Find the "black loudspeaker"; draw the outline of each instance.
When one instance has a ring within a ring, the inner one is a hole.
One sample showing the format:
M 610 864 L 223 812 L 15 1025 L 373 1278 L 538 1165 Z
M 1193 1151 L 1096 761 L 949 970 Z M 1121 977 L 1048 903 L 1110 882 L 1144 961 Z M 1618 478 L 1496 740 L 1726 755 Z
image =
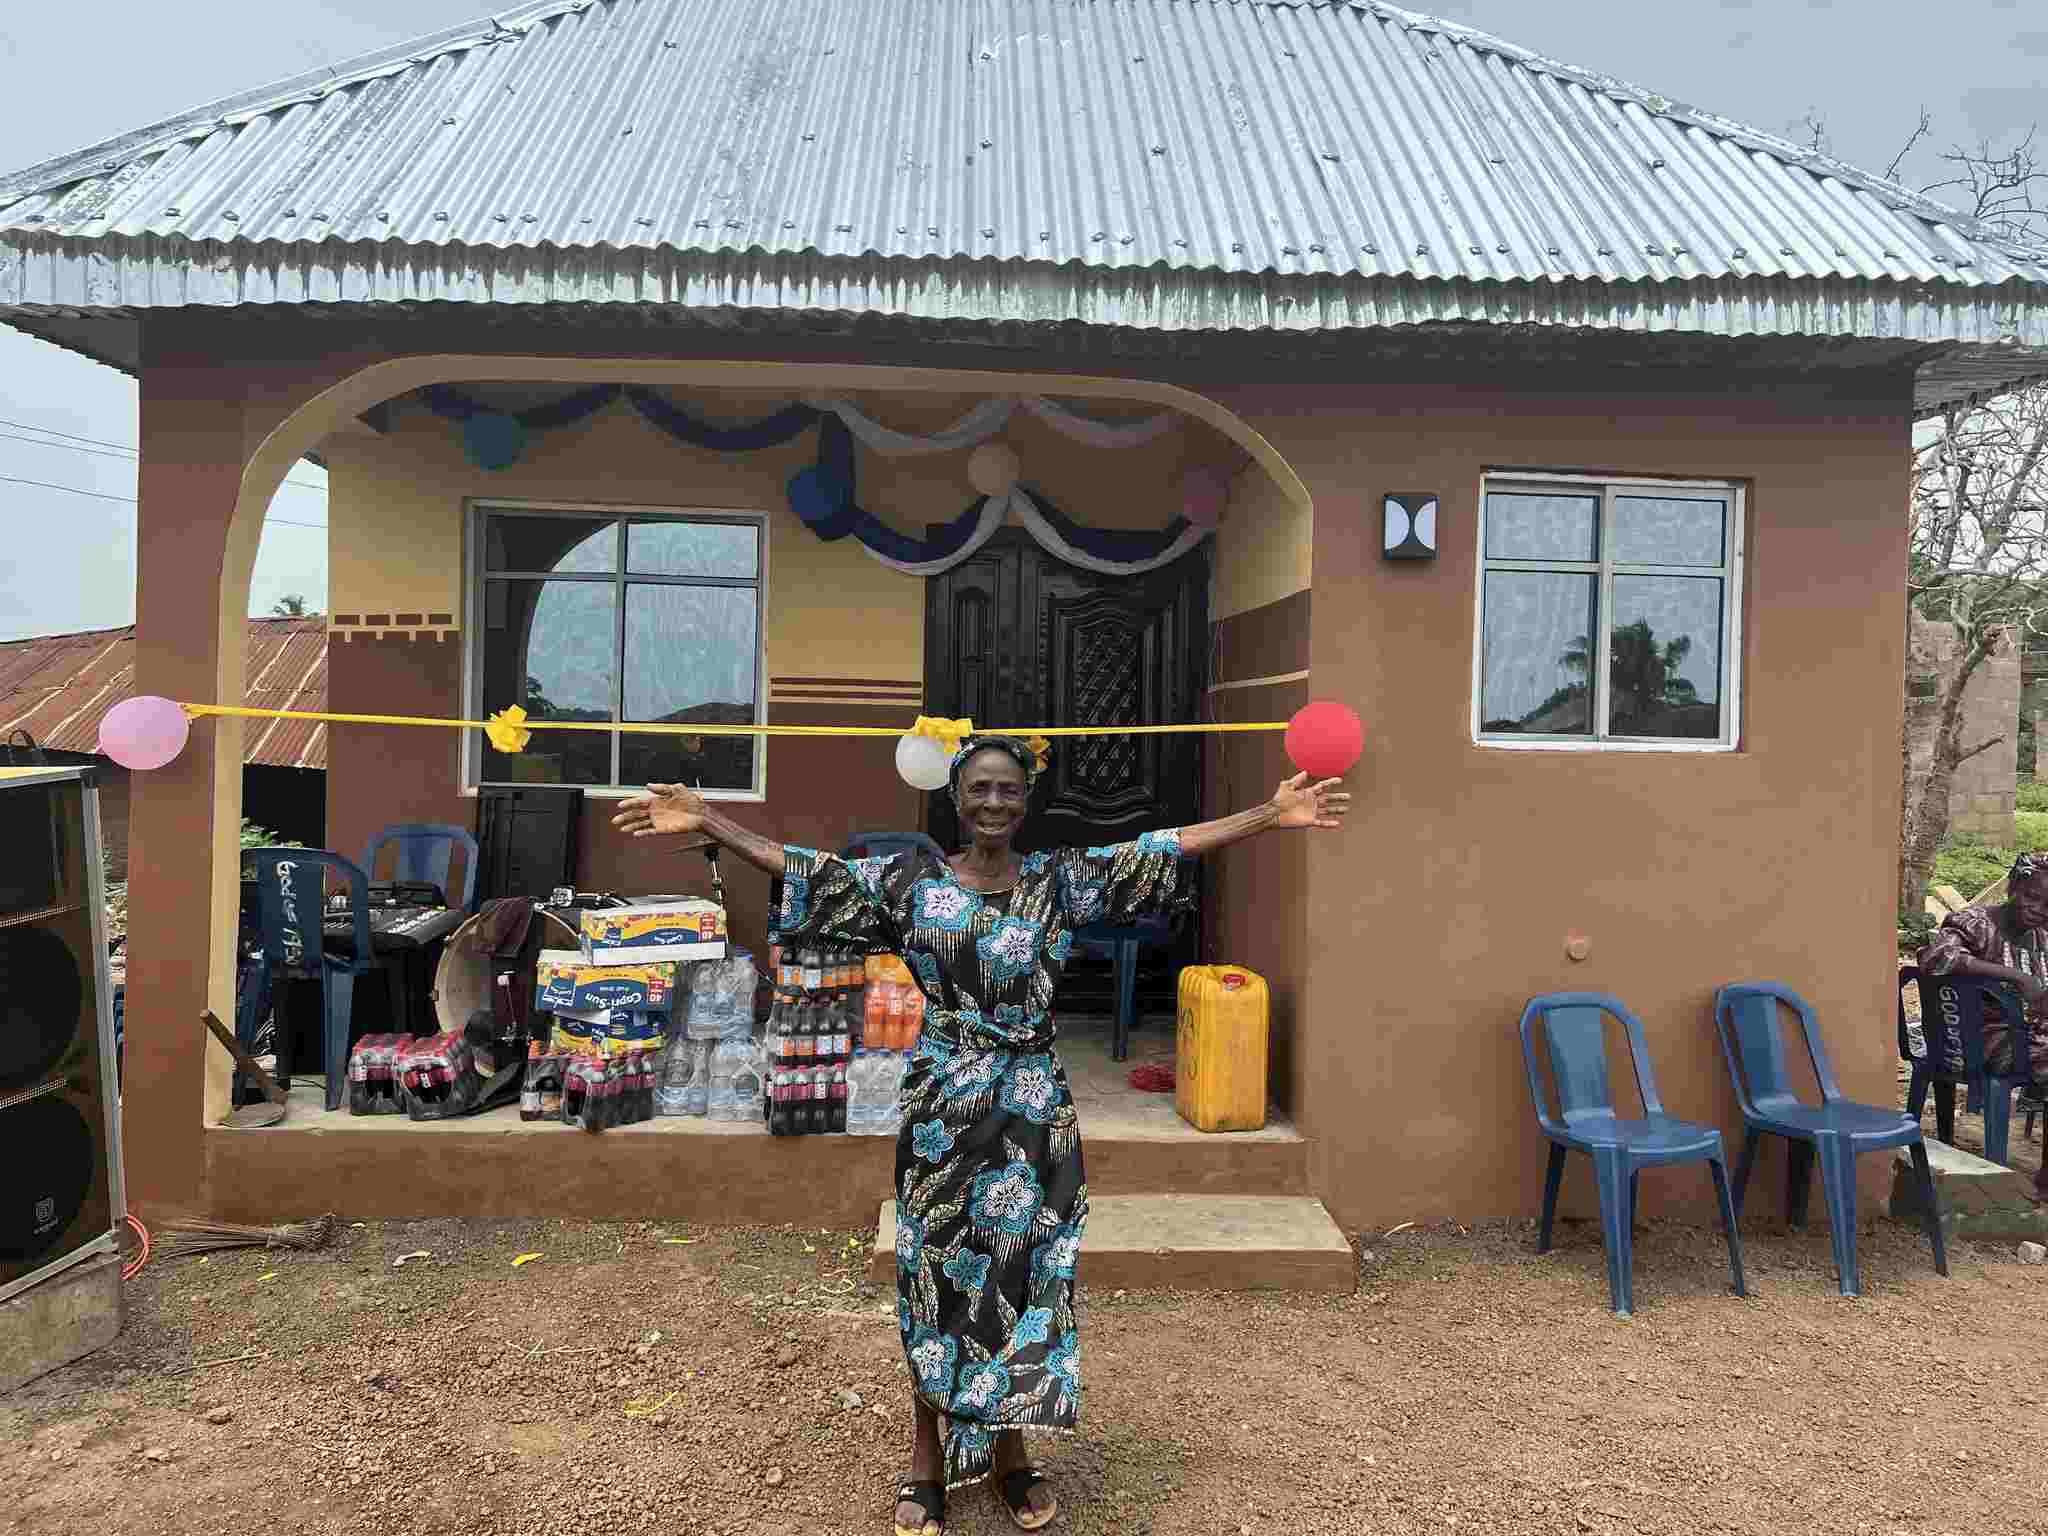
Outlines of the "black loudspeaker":
M 505 897 L 527 897 L 545 902 L 556 888 L 575 888 L 584 797 L 582 787 L 484 788 L 478 794 L 477 830 L 479 870 L 476 892 L 477 903 Z
M 90 769 L 0 769 L 0 968 L 0 1180 L 0 1300 L 98 1252 L 117 1252 L 126 1208 L 120 1168 L 118 1114 L 97 799 Z

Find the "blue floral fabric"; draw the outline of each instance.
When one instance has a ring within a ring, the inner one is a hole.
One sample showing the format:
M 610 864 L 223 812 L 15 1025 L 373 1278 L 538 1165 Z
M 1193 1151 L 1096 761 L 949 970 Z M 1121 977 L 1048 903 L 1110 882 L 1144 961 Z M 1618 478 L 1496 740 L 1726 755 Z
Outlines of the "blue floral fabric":
M 1162 914 L 1184 899 L 1178 833 L 1166 831 L 1112 847 L 1029 854 L 1011 891 L 986 895 L 967 889 L 945 861 L 917 852 L 851 863 L 806 849 L 788 849 L 780 938 L 904 956 L 926 999 L 924 1030 L 905 1079 L 902 1127 L 896 1153 L 899 1325 L 916 1392 L 945 1425 L 946 1481 L 953 1488 L 989 1475 L 994 1433 L 1010 1429 L 1072 1430 L 1078 1420 L 1081 1374 L 1071 1290 L 1089 1203 L 1075 1107 L 1056 1049 L 1052 1003 L 1078 927 Z

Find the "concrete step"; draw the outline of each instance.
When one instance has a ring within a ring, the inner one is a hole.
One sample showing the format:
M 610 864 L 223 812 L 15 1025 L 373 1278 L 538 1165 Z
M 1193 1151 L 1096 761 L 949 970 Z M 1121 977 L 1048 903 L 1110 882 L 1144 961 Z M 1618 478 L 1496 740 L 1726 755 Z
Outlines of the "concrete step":
M 1946 1235 L 1980 1241 L 2048 1241 L 2048 1210 L 2033 1203 L 2028 1194 L 2032 1177 L 1929 1137 L 1925 1143 Z M 1919 1227 L 1922 1221 L 1919 1187 L 1908 1149 L 1900 1148 L 1894 1155 L 1894 1179 L 1888 1210 L 1893 1219 Z M 1820 1205 L 1819 1180 L 1815 1180 L 1814 1205 Z
M 1092 1197 L 1077 1278 L 1092 1288 L 1167 1288 L 1244 1291 L 1266 1289 L 1347 1294 L 1356 1287 L 1355 1259 L 1349 1243 L 1318 1200 L 1301 1196 L 1148 1194 Z M 881 1204 L 877 1239 L 871 1254 L 870 1277 L 879 1285 L 893 1285 L 895 1279 L 896 1207 L 892 1199 Z

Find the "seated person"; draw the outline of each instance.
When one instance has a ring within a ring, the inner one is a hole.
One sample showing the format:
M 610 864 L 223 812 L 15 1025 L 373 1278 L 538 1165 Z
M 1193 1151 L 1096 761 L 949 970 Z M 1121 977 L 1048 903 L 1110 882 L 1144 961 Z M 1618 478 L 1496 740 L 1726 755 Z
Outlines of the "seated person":
M 2025 1003 L 2028 1056 L 2036 1082 L 2048 1082 L 2048 854 L 2024 854 L 2015 862 L 2008 877 L 2006 902 L 1989 908 L 1973 908 L 1948 916 L 1917 958 L 1922 973 L 1929 976 L 1968 975 L 2012 982 Z M 1987 1071 L 2009 1074 L 2016 1059 L 2012 1025 L 1995 1000 L 1986 998 L 1984 1038 Z M 2048 1202 L 2048 1165 L 2035 1179 L 2035 1199 Z M 1932 1021 L 1923 1021 L 1923 1029 L 1933 1036 Z

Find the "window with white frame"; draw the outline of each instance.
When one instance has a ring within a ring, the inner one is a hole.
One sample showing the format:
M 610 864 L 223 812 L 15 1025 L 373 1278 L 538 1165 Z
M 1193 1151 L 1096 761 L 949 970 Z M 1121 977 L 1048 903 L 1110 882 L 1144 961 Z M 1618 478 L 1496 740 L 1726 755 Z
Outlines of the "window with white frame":
M 761 722 L 763 522 L 748 515 L 486 502 L 471 508 L 473 571 L 468 669 L 471 719 L 519 704 L 532 720 L 744 724 Z M 594 731 L 536 731 L 521 753 L 501 753 L 471 732 L 467 779 L 472 784 L 572 784 L 604 789 L 677 781 L 727 795 L 760 794 L 764 765 L 754 737 Z
M 1736 740 L 1742 521 L 1741 488 L 1729 483 L 1492 474 L 1483 485 L 1475 722 L 1477 738 L 1489 744 L 1666 748 L 1732 746 Z

